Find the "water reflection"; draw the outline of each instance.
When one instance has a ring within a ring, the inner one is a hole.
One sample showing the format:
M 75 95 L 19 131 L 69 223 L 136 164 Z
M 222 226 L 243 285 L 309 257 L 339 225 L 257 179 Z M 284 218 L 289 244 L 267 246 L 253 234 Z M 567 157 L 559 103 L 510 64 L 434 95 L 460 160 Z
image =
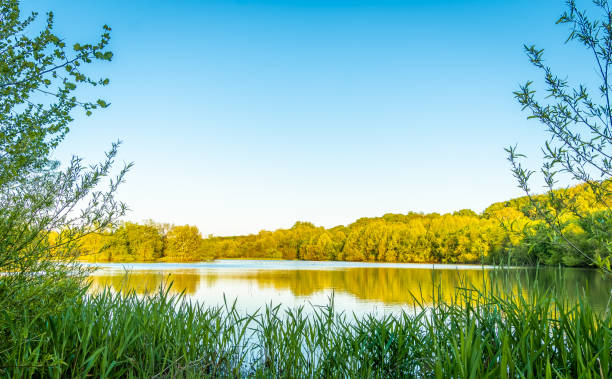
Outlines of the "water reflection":
M 236 299 L 249 310 L 257 309 L 267 303 L 280 303 L 290 306 L 301 305 L 309 302 L 316 304 L 326 303 L 328 296 L 334 293 L 336 304 L 344 311 L 364 313 L 376 308 L 389 309 L 414 305 L 416 301 L 428 304 L 437 288 L 445 300 L 450 299 L 457 287 L 473 287 L 482 289 L 491 284 L 505 291 L 518 291 L 519 286 L 525 291 L 536 286 L 557 292 L 561 290 L 567 293 L 571 301 L 577 301 L 578 297 L 590 302 L 598 310 L 604 310 L 608 305 L 612 288 L 612 279 L 595 270 L 579 269 L 514 269 L 509 271 L 464 267 L 438 267 L 434 269 L 428 265 L 386 265 L 299 262 L 253 261 L 220 261 L 210 264 L 191 264 L 170 265 L 164 264 L 102 265 L 91 278 L 93 292 L 109 286 L 114 291 L 133 290 L 140 294 L 157 290 L 164 283 L 174 282 L 170 292 L 177 293 L 183 291 L 188 298 L 211 304 L 223 303 L 224 299 Z

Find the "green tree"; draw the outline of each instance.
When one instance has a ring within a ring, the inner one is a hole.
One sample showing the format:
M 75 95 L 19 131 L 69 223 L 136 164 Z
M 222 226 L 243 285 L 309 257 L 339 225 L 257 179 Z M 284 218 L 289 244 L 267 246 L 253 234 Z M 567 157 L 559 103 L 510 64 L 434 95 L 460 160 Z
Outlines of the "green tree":
M 202 238 L 197 226 L 183 225 L 185 226 L 175 226 L 169 231 L 167 235 L 166 260 L 175 261 L 195 261 L 201 259 L 202 247 Z
M 128 244 L 129 254 L 137 261 L 153 261 L 161 257 L 163 252 L 163 242 L 162 237 L 155 226 L 150 224 L 140 225 L 135 223 L 127 222 L 121 227 L 125 229 Z
M 101 163 L 86 166 L 81 158 L 75 157 L 63 167 L 49 156 L 67 134 L 75 112 L 79 110 L 89 115 L 94 109 L 107 107 L 106 101 L 81 99 L 78 89 L 83 86 L 105 86 L 109 79 L 92 77 L 87 68 L 93 62 L 111 60 L 112 54 L 107 48 L 110 38 L 108 26 L 104 26 L 99 42 L 91 43 L 78 43 L 68 46 L 66 39 L 54 34 L 54 15 L 49 11 L 41 30 L 34 29 L 37 13 L 21 17 L 18 0 L 0 0 L 0 272 L 4 273 L 0 278 L 0 320 L 26 317 L 29 310 L 36 310 L 37 314 L 43 315 L 60 307 L 64 300 L 80 291 L 85 270 L 75 262 L 78 257 L 78 239 L 92 232 L 105 229 L 126 211 L 125 205 L 115 200 L 114 195 L 130 165 L 125 166 L 115 179 L 109 180 L 105 188 L 100 187 L 110 176 L 118 145 L 114 143 Z M 5 331 L 0 324 L 0 334 Z
M 514 93 L 521 106 L 530 113 L 529 118 L 538 120 L 548 133 L 549 139 L 543 147 L 544 161 L 541 171 L 547 188 L 547 196 L 543 198 L 533 196 L 529 183 L 534 171 L 525 168 L 519 160 L 524 156 L 517 152 L 516 146 L 507 148 L 508 157 L 519 186 L 527 195 L 536 218 L 544 221 L 552 234 L 551 243 L 567 245 L 586 260 L 610 271 L 610 240 L 602 240 L 601 249 L 585 250 L 570 236 L 563 232 L 572 217 L 580 219 L 584 224 L 591 221 L 587 212 L 581 207 L 575 194 L 568 190 L 553 190 L 560 178 L 586 184 L 591 195 L 592 204 L 588 204 L 588 208 L 600 208 L 606 211 L 605 218 L 612 217 L 610 206 L 611 193 L 610 180 L 612 169 L 612 114 L 609 71 L 612 61 L 612 13 L 607 0 L 595 0 L 594 3 L 600 17 L 592 19 L 571 0 L 567 2 L 567 11 L 562 14 L 557 23 L 570 26 L 567 42 L 574 41 L 586 49 L 592 57 L 594 67 L 598 75 L 599 87 L 594 91 L 584 83 L 572 87 L 565 77 L 557 75 L 543 60 L 544 50 L 531 45 L 524 47 L 530 62 L 543 73 L 546 96 L 539 98 L 530 80 Z M 589 228 L 598 230 L 596 234 L 605 235 L 605 228 L 608 222 L 591 224 Z M 584 73 L 592 72 L 592 67 L 585 67 Z

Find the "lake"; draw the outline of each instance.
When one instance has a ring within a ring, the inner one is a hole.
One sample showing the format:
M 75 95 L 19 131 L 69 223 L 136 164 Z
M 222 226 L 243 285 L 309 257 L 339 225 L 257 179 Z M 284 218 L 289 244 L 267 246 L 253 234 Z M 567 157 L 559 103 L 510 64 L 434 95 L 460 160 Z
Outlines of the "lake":
M 109 263 L 87 264 L 98 267 L 91 277 L 92 284 L 91 291 L 98 291 L 108 286 L 112 291 L 133 290 L 140 294 L 157 290 L 164 283 L 173 282 L 170 292 L 177 293 L 184 291 L 187 300 L 200 302 L 206 305 L 219 305 L 236 300 L 239 308 L 250 313 L 269 304 L 295 307 L 304 305 L 307 310 L 313 306 L 328 304 L 332 296 L 337 310 L 357 314 L 394 312 L 414 306 L 416 301 L 426 304 L 430 303 L 434 289 L 439 289 L 442 297 L 448 300 L 458 287 L 471 287 L 482 289 L 492 283 L 506 291 L 518 291 L 519 283 L 525 292 L 534 287 L 566 291 L 572 302 L 581 299 L 589 302 L 600 312 L 609 306 L 612 288 L 612 275 L 605 275 L 596 270 L 576 268 L 515 268 L 503 270 L 477 265 L 390 264 L 382 263 L 285 261 L 263 260 L 218 260 L 213 262 L 195 263 Z

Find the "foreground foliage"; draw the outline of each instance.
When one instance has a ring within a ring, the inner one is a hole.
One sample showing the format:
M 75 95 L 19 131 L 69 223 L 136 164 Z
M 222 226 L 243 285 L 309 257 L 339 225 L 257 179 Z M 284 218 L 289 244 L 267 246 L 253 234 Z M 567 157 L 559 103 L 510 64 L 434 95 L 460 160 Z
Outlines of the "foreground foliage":
M 570 303 L 551 293 L 533 292 L 527 297 L 520 288 L 515 292 L 498 291 L 492 286 L 484 292 L 460 288 L 450 300 L 435 296 L 432 304 L 420 304 L 399 314 L 355 318 L 334 312 L 333 299 L 329 306 L 288 310 L 269 306 L 257 314 L 242 315 L 234 303 L 216 308 L 186 301 L 180 296 L 170 296 L 168 290 L 146 296 L 114 294 L 108 291 L 74 300 L 72 304 L 55 315 L 38 318 L 33 313 L 26 323 L 12 325 L 10 339 L 3 341 L 0 351 L 0 374 L 15 377 L 244 377 L 396 377 L 404 376 L 473 378 L 490 377 L 536 377 L 540 378 L 609 377 L 612 373 L 612 318 L 609 312 L 596 312 L 586 303 Z
M 69 44 L 67 39 L 55 33 L 53 13 L 49 12 L 42 20 L 37 13 L 22 15 L 18 0 L 0 0 L 0 273 L 0 312 L 7 316 L 0 320 L 0 338 L 4 336 L 6 326 L 29 312 L 29 308 L 46 311 L 51 314 L 80 291 L 81 285 L 75 278 L 84 276 L 88 273 L 76 262 L 78 237 L 109 227 L 126 211 L 125 205 L 115 199 L 114 195 L 129 166 L 114 175 L 112 171 L 119 143 L 113 144 L 102 161 L 96 164 L 86 164 L 78 156 L 63 165 L 52 158 L 52 153 L 68 132 L 77 110 L 89 115 L 95 110 L 109 106 L 103 99 L 91 100 L 80 91 L 109 84 L 108 79 L 92 72 L 91 66 L 112 60 L 112 52 L 108 50 L 110 27 L 103 26 L 98 41 Z M 61 234 L 49 239 L 54 230 L 65 231 Z
M 544 180 L 548 199 L 545 203 L 535 198 L 530 187 L 530 180 L 535 171 L 525 168 L 520 159 L 525 156 L 517 152 L 516 146 L 507 148 L 508 158 L 519 187 L 526 193 L 534 215 L 543 222 L 542 232 L 548 235 L 549 244 L 552 249 L 562 246 L 571 248 L 573 255 L 569 258 L 586 261 L 611 273 L 610 253 L 612 240 L 610 234 L 610 223 L 593 216 L 577 206 L 575 193 L 569 190 L 552 190 L 560 183 L 585 183 L 593 194 L 593 202 L 610 212 L 612 190 L 610 179 L 612 175 L 612 113 L 609 72 L 612 65 L 612 12 L 608 0 L 593 0 L 592 13 L 578 9 L 574 0 L 567 0 L 567 9 L 556 22 L 568 26 L 569 32 L 566 42 L 575 42 L 588 54 L 592 64 L 580 71 L 581 76 L 572 83 L 566 75 L 557 75 L 544 59 L 544 50 L 525 45 L 524 49 L 531 64 L 542 73 L 544 94 L 537 90 L 532 81 L 527 81 L 514 94 L 518 102 L 529 114 L 529 118 L 537 120 L 547 133 L 548 139 L 543 146 L 543 163 L 540 171 Z M 582 230 L 588 230 L 593 237 L 587 244 L 576 243 L 565 229 L 568 216 L 577 219 Z

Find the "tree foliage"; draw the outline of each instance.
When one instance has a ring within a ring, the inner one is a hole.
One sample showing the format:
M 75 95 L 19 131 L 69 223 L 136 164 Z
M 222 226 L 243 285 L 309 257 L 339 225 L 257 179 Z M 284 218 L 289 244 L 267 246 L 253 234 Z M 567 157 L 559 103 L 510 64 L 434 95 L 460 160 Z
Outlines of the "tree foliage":
M 114 179 L 109 179 L 119 143 L 113 144 L 102 162 L 87 166 L 81 158 L 75 157 L 63 166 L 51 157 L 53 151 L 68 133 L 75 112 L 80 110 L 88 115 L 94 110 L 108 105 L 103 99 L 91 100 L 83 99 L 78 89 L 84 86 L 106 86 L 109 79 L 94 76 L 87 69 L 90 63 L 110 61 L 113 55 L 108 49 L 110 27 L 104 25 L 99 41 L 92 43 L 78 43 L 68 46 L 68 41 L 54 33 L 54 15 L 49 12 L 41 29 L 37 30 L 35 21 L 40 17 L 35 13 L 22 17 L 18 0 L 0 0 L 0 272 L 4 273 L 0 280 L 0 308 L 6 317 L 25 317 L 25 308 L 52 309 L 71 293 L 80 291 L 83 269 L 76 264 L 78 237 L 108 227 L 125 212 L 125 205 L 115 200 L 114 195 L 130 165 L 125 166 Z
M 493 204 L 480 214 L 466 209 L 442 215 L 435 213 L 387 214 L 381 217 L 362 218 L 351 224 L 326 229 L 307 222 L 297 222 L 290 228 L 242 236 L 202 238 L 196 226 L 173 226 L 148 222 L 143 225 L 126 223 L 117 228 L 84 237 L 80 257 L 92 261 L 200 261 L 219 258 L 326 260 L 382 262 L 455 263 L 542 264 L 576 266 L 590 266 L 594 263 L 576 252 L 573 246 L 596 253 L 605 258 L 610 256 L 609 243 L 612 231 L 610 218 L 605 207 L 596 205 L 590 185 L 582 185 L 558 191 L 571 194 L 584 219 L 568 213 L 562 225 L 564 236 L 571 244 L 560 239 L 534 211 L 530 201 L 537 201 L 543 207 L 551 207 L 549 194 L 514 199 Z
M 529 183 L 534 171 L 525 168 L 520 161 L 524 156 L 517 152 L 516 147 L 509 147 L 507 151 L 514 175 L 529 199 L 529 204 L 535 217 L 543 221 L 540 234 L 548 234 L 549 249 L 554 250 L 569 246 L 582 258 L 610 271 L 610 252 L 609 226 L 611 194 L 610 179 L 612 171 L 612 115 L 609 72 L 612 62 L 612 13 L 607 0 L 597 0 L 593 2 L 599 14 L 594 20 L 584 11 L 580 11 L 573 0 L 567 2 L 567 9 L 556 23 L 569 26 L 569 35 L 566 42 L 576 42 L 587 50 L 592 58 L 594 67 L 598 75 L 599 87 L 594 90 L 586 84 L 570 85 L 568 79 L 555 73 L 544 61 L 544 50 L 531 45 L 524 47 L 529 61 L 543 73 L 546 96 L 540 97 L 534 88 L 532 81 L 527 81 L 514 95 L 522 107 L 530 113 L 529 118 L 538 120 L 548 133 L 549 137 L 543 148 L 544 162 L 540 171 L 546 184 L 547 196 L 545 203 L 533 197 Z M 569 189 L 553 191 L 560 179 L 587 184 L 592 194 L 590 208 L 603 208 L 596 218 L 585 212 L 577 203 L 576 194 Z M 579 218 L 580 227 L 604 239 L 596 239 L 585 245 L 576 244 L 566 230 L 568 219 Z M 590 72 L 592 67 L 585 67 L 584 73 Z
M 160 261 L 174 262 L 187 261 L 203 261 L 215 258 L 204 250 L 204 241 L 197 227 L 188 225 L 176 226 L 165 224 L 158 224 L 148 220 L 143 224 L 125 222 L 116 227 L 85 235 L 81 239 L 77 248 L 79 259 L 94 262 L 137 262 Z

